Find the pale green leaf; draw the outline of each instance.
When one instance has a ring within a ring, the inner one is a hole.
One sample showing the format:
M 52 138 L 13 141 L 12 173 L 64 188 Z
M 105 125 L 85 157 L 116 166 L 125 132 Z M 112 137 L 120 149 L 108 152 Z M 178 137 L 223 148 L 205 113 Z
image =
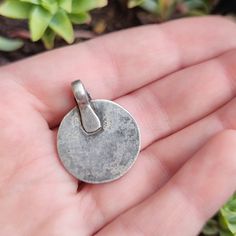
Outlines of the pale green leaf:
M 38 5 L 40 4 L 40 0 L 19 0 L 22 2 L 26 2 Z
M 15 39 L 10 39 L 0 36 L 0 51 L 11 52 L 9 51 L 14 51 L 22 47 L 23 45 L 23 41 Z
M 54 46 L 55 36 L 56 36 L 54 32 L 55 31 L 52 31 L 49 27 L 45 32 L 42 38 L 43 43 L 44 43 L 45 48 L 50 49 L 52 49 Z
M 32 9 L 31 14 L 29 20 L 29 26 L 32 40 L 35 41 L 39 40 L 43 35 L 45 31 L 48 26 L 51 19 L 52 19 L 52 15 L 48 11 L 44 9 L 40 6 L 34 6 Z
M 24 2 L 20 2 L 19 0 L 6 0 L 8 1 L 4 1 L 0 6 L 0 15 L 2 15 L 10 18 L 21 19 L 27 19 L 29 16 L 32 4 Z
M 63 9 L 69 13 L 71 13 L 72 9 L 72 0 L 59 0 L 59 6 Z
M 132 8 L 140 5 L 146 0 L 129 0 L 128 3 L 128 8 Z
M 58 10 L 58 2 L 55 0 L 41 0 L 41 6 L 45 8 L 45 9 L 49 11 L 53 14 L 55 14 Z
M 54 31 L 66 41 L 66 42 L 71 43 L 74 41 L 74 33 L 72 25 L 70 20 L 67 15 L 64 11 L 58 11 L 54 16 L 49 24 L 50 28 Z
M 89 11 L 93 9 L 103 7 L 107 5 L 108 1 L 106 0 L 95 0 L 91 1 L 85 0 L 73 0 L 72 9 L 72 13 L 76 13 L 75 14 Z
M 69 14 L 69 17 L 72 23 L 76 24 L 80 24 L 89 23 L 91 21 L 91 17 L 89 13 L 83 12 L 85 13 L 73 14 Z
M 159 7 L 160 9 L 159 5 L 161 4 L 158 4 L 159 2 L 152 0 L 145 0 L 141 5 L 141 7 L 147 11 L 148 11 L 155 14 L 155 13 L 159 12 Z

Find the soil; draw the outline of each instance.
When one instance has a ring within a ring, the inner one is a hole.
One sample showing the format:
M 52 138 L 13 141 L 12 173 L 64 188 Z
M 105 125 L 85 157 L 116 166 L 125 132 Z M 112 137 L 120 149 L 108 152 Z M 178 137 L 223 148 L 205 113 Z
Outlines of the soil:
M 144 24 L 152 23 L 157 21 L 153 16 L 146 12 L 138 8 L 134 9 L 128 9 L 126 6 L 128 1 L 124 0 L 109 0 L 109 4 L 107 7 L 96 10 L 92 12 L 92 21 L 89 25 L 85 25 L 75 26 L 75 32 L 76 38 L 75 42 L 83 41 L 84 40 L 95 37 L 99 35 L 122 29 Z M 22 21 L 9 19 L 0 17 L 0 35 L 12 38 L 23 38 L 25 43 L 24 47 L 14 52 L 8 53 L 0 52 L 0 65 L 15 61 L 38 53 L 45 51 L 45 49 L 41 42 L 34 43 L 30 41 L 28 29 L 26 21 Z M 236 0 L 221 0 L 212 13 L 228 14 L 236 11 Z M 66 45 L 66 44 L 63 40 L 58 38 L 56 41 L 55 48 L 60 47 Z

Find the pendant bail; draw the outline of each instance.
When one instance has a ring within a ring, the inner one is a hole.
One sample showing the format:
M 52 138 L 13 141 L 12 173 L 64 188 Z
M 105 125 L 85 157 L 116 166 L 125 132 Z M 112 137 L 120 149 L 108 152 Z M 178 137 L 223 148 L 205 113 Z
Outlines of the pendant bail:
M 91 134 L 95 133 L 101 129 L 102 127 L 101 122 L 96 113 L 91 103 L 91 98 L 84 86 L 80 80 L 77 80 L 73 82 L 72 81 L 71 85 L 73 93 L 79 109 L 81 122 L 83 128 L 86 133 Z

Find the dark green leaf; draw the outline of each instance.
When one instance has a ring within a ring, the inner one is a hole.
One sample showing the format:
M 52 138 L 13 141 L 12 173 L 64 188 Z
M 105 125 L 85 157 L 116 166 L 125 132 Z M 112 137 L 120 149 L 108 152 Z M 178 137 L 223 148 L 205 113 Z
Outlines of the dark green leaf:
M 132 8 L 140 5 L 146 0 L 132 0 L 128 1 L 128 8 Z
M 44 44 L 45 48 L 50 49 L 52 49 L 54 46 L 55 36 L 56 36 L 54 32 L 50 29 L 48 28 L 44 34 L 42 38 L 42 40 Z

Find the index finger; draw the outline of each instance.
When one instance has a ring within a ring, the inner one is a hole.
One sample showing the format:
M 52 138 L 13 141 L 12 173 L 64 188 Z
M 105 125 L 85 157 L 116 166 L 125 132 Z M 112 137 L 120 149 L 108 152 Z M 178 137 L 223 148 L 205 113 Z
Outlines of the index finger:
M 100 98 L 113 99 L 137 89 L 166 75 L 184 67 L 189 66 L 216 56 L 236 46 L 236 32 L 234 23 L 217 17 L 200 18 L 184 19 L 160 25 L 153 25 L 136 28 L 115 33 L 73 46 L 64 48 L 47 53 L 1 68 L 2 71 L 9 72 L 14 75 L 17 81 L 21 83 L 36 97 L 46 105 L 40 108 L 40 111 L 52 127 L 74 104 L 70 87 L 70 82 L 76 79 L 82 80 L 87 88 L 94 98 Z

